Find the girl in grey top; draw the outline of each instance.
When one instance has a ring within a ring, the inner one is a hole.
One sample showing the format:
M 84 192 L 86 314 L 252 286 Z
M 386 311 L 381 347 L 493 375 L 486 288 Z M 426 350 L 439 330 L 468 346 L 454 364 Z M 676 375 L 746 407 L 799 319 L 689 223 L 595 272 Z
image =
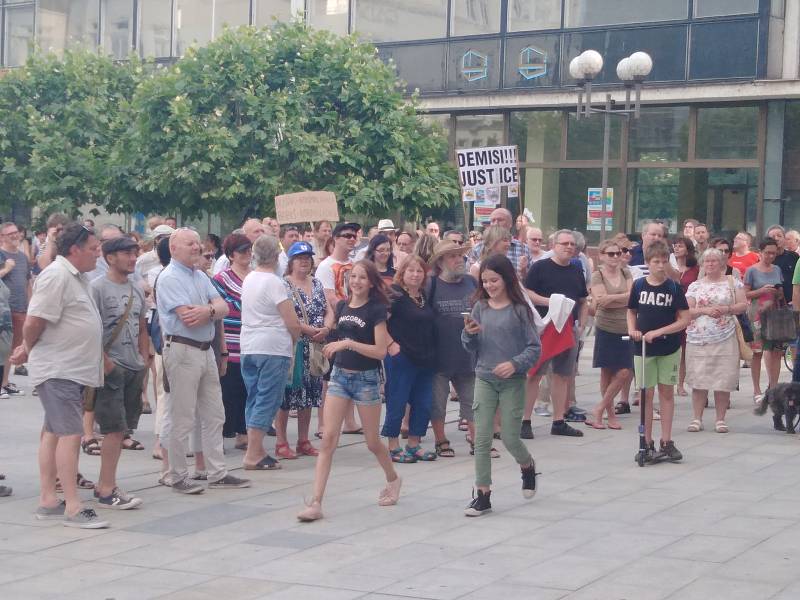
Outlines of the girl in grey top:
M 477 493 L 465 512 L 465 516 L 480 516 L 490 511 L 491 461 L 490 452 L 493 435 L 493 423 L 498 407 L 501 415 L 501 437 L 504 445 L 520 466 L 522 479 L 522 493 L 525 498 L 532 498 L 536 491 L 536 476 L 534 460 L 519 436 L 525 398 L 526 373 L 539 359 L 541 346 L 534 324 L 532 312 L 523 295 L 512 262 L 503 254 L 494 254 L 481 263 L 479 275 L 481 286 L 477 293 L 477 301 L 470 316 L 466 316 L 462 342 L 465 348 L 476 355 L 477 362 L 474 401 L 474 421 L 476 430 L 474 448 Z

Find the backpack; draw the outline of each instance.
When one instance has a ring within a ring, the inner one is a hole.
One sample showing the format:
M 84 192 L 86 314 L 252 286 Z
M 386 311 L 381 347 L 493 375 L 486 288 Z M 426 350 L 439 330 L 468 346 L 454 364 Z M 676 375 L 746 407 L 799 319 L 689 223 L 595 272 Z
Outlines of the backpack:
M 163 336 L 158 313 L 157 304 L 156 289 L 158 278 L 160 274 L 156 276 L 153 287 L 153 298 L 157 308 L 152 309 L 151 314 L 151 318 L 148 324 L 147 331 L 156 353 L 161 356 L 163 348 Z

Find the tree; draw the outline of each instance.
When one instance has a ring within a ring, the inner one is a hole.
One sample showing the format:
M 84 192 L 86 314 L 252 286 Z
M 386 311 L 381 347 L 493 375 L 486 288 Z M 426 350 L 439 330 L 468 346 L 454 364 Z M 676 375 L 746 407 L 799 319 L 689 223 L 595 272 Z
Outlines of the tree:
M 224 32 L 220 38 L 203 48 L 191 48 L 177 64 L 141 84 L 133 98 L 131 122 L 113 152 L 111 163 L 119 208 L 127 205 L 180 211 L 187 217 L 205 211 L 244 215 L 274 211 L 274 195 L 313 189 L 335 191 L 342 211 L 375 215 L 397 210 L 409 217 L 456 202 L 460 193 L 454 168 L 446 162 L 446 142 L 441 132 L 423 123 L 416 113 L 415 100 L 405 101 L 393 68 L 380 61 L 373 46 L 296 24 L 278 24 L 272 29 L 241 28 Z
M 142 73 L 142 66 L 135 58 L 118 65 L 111 58 L 86 50 L 70 50 L 61 59 L 52 54 L 34 54 L 22 69 L 15 69 L 0 80 L 0 189 L 4 191 L 2 202 L 22 201 L 49 211 L 60 211 L 75 215 L 86 203 L 106 204 L 110 193 L 108 163 L 109 155 L 120 129 L 119 113 L 131 98 Z

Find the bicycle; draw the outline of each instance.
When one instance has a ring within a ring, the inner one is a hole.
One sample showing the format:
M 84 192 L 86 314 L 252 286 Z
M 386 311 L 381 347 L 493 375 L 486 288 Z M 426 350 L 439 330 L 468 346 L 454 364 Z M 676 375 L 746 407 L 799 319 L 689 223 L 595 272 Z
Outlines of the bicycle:
M 793 372 L 795 360 L 796 360 L 798 349 L 797 342 L 787 344 L 786 348 L 784 352 L 783 360 L 786 367 L 790 372 Z

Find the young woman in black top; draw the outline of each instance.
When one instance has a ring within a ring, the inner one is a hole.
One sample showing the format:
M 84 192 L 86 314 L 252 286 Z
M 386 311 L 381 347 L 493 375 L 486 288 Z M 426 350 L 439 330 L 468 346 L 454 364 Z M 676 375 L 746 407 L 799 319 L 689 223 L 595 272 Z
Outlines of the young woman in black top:
M 379 424 L 381 412 L 381 399 L 379 391 L 379 367 L 386 354 L 389 343 L 386 321 L 389 301 L 384 284 L 374 264 L 368 261 L 359 261 L 353 266 L 349 280 L 350 295 L 347 301 L 338 302 L 335 313 L 336 341 L 327 344 L 322 352 L 334 362 L 324 406 L 324 433 L 316 464 L 312 499 L 297 516 L 300 521 L 313 521 L 322 518 L 321 504 L 331 467 L 333 455 L 337 447 L 342 424 L 352 402 L 357 406 L 368 449 L 375 455 L 384 471 L 387 482 L 379 497 L 379 506 L 395 505 L 399 497 L 401 481 L 395 470 L 387 448 L 379 438 Z

